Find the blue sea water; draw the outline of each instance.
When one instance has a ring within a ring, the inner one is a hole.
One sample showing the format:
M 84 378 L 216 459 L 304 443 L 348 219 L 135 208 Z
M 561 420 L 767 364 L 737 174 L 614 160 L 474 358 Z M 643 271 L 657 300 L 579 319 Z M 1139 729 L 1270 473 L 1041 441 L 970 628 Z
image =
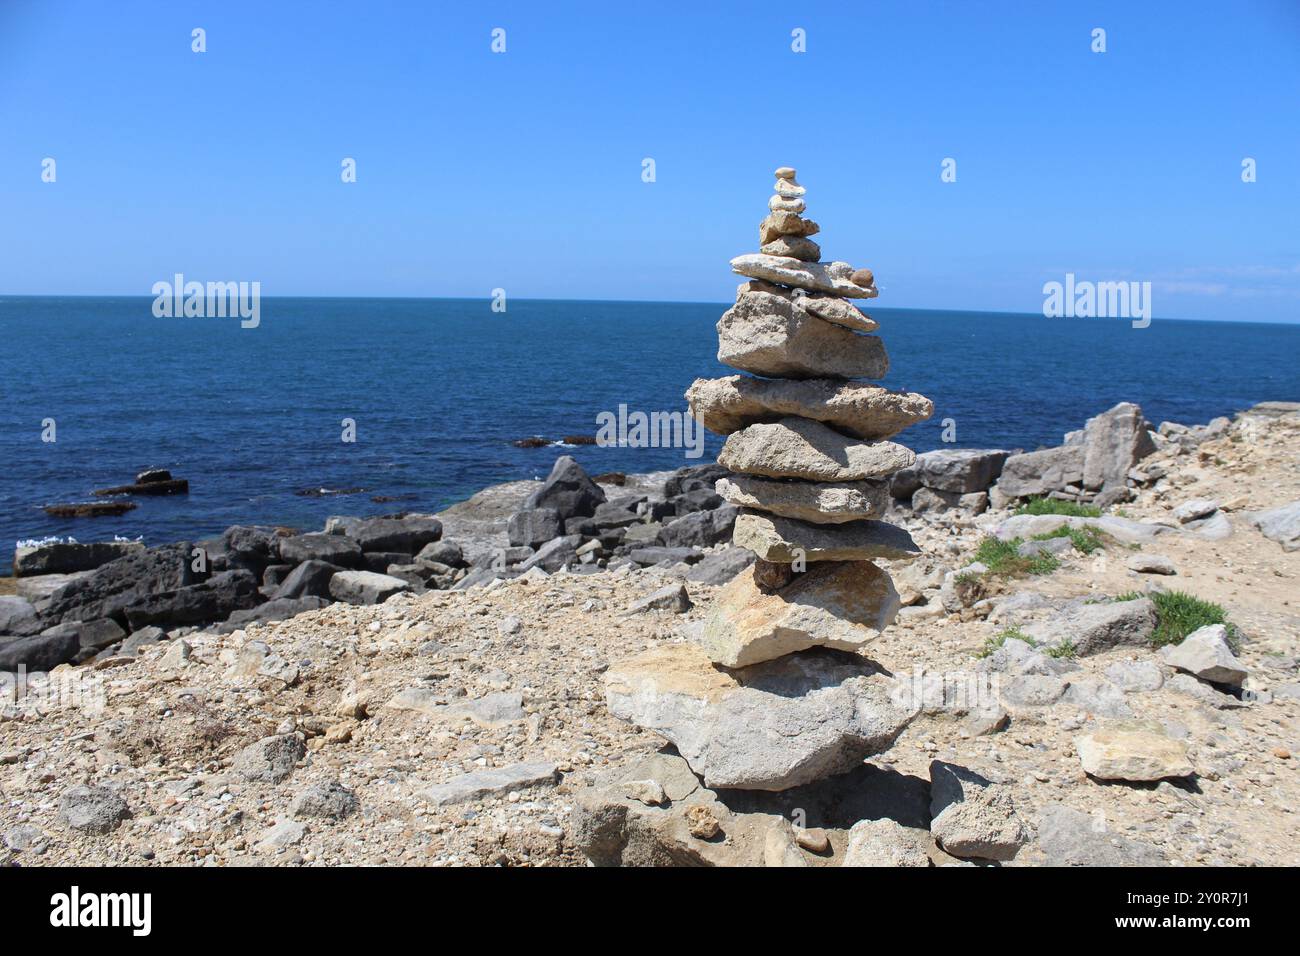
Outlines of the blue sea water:
M 121 534 L 154 543 L 212 535 L 234 523 L 268 523 L 317 528 L 329 514 L 441 509 L 492 482 L 544 476 L 563 450 L 594 472 L 667 469 L 715 458 L 721 441 L 709 434 L 703 458 L 686 458 L 684 449 L 575 447 L 515 448 L 515 438 L 595 433 L 599 412 L 685 410 L 682 393 L 695 377 L 730 373 L 716 361 L 716 321 L 726 304 L 510 300 L 506 313 L 491 312 L 489 300 L 267 298 L 257 328 L 245 329 L 232 318 L 155 318 L 150 298 L 0 297 L 0 561 L 6 569 L 14 540 L 55 535 L 95 541 Z M 1300 400 L 1300 326 L 1160 320 L 1136 330 L 1126 321 L 871 308 L 892 359 L 889 387 L 920 391 L 935 400 L 935 418 L 907 431 L 902 440 L 921 451 L 941 445 L 941 420 L 954 420 L 958 447 L 1029 447 L 1059 443 L 1062 434 L 1118 401 L 1138 401 L 1152 421 L 1204 422 L 1265 399 Z M 164 466 L 191 482 L 188 496 L 138 499 L 138 509 L 113 519 L 55 519 L 40 510 L 46 503 L 87 500 L 93 488 L 126 483 L 144 466 Z M 294 492 L 309 487 L 368 489 L 347 497 L 307 498 Z M 340 441 L 345 417 L 356 420 L 356 442 Z M 55 420 L 57 441 L 41 441 L 45 419 Z M 403 500 L 377 505 L 371 495 L 403 496 Z

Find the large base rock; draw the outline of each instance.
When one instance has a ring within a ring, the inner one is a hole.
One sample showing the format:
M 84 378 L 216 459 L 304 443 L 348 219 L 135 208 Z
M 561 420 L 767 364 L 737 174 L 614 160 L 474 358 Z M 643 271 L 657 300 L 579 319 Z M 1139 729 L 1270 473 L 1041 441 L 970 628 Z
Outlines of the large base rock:
M 816 482 L 851 481 L 884 477 L 915 462 L 915 454 L 904 446 L 886 441 L 859 443 L 816 421 L 792 417 L 768 424 L 762 423 L 749 426 L 729 436 L 719 456 L 719 463 L 733 471 L 767 477 L 803 479 Z
M 671 741 L 708 787 L 781 791 L 851 769 L 869 755 L 887 749 L 916 712 L 894 698 L 895 683 L 864 660 L 817 649 L 733 671 L 716 668 L 700 648 L 683 644 L 658 647 L 610 669 L 605 678 L 607 703 L 613 715 L 647 728 Z
M 874 559 L 902 560 L 917 557 L 919 550 L 909 533 L 903 528 L 878 521 L 864 520 L 831 525 L 813 524 L 758 512 L 742 511 L 736 520 L 733 533 L 733 544 L 751 550 L 761 559 L 776 563 L 792 563 L 799 559 L 809 562 L 824 561 L 868 561 Z
M 854 652 L 876 638 L 898 613 L 899 598 L 887 574 L 870 562 L 822 562 L 795 576 L 793 583 L 777 591 L 769 591 L 756 584 L 754 567 L 746 568 L 719 593 L 713 610 L 704 627 L 700 645 L 715 663 L 734 668 L 771 660 L 815 646 Z
M 706 428 L 720 434 L 729 434 L 754 423 L 773 422 L 791 416 L 819 420 L 847 435 L 865 439 L 887 438 L 932 415 L 934 403 L 920 394 L 894 391 L 875 385 L 828 379 L 780 380 L 734 375 L 716 379 L 697 379 L 685 394 L 692 411 L 701 417 Z

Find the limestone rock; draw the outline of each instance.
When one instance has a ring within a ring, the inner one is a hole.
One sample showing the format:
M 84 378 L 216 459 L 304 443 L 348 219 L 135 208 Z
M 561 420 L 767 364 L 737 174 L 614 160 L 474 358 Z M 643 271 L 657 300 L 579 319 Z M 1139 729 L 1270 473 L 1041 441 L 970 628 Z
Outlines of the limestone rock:
M 1171 560 L 1166 556 L 1148 553 L 1139 553 L 1130 556 L 1126 562 L 1126 567 L 1130 570 L 1140 573 L 1167 575 L 1177 575 L 1177 569 Z
M 829 292 L 848 298 L 869 298 L 878 294 L 874 286 L 862 287 L 850 278 L 856 271 L 845 262 L 811 263 L 792 258 L 766 255 L 760 253 L 741 255 L 731 260 L 731 268 L 737 273 L 771 282 L 812 291 Z
M 98 835 L 107 834 L 115 829 L 132 814 L 127 804 L 118 793 L 105 787 L 77 785 L 67 789 L 62 795 L 57 816 L 60 822 L 71 829 Z
M 1248 521 L 1266 537 L 1279 542 L 1285 551 L 1300 550 L 1300 500 L 1279 507 L 1246 514 Z
M 914 453 L 905 447 L 888 441 L 859 443 L 818 422 L 800 418 L 788 417 L 773 423 L 759 423 L 730 434 L 717 460 L 732 471 L 772 478 L 789 477 L 821 482 L 852 481 L 885 477 L 897 469 L 909 466 L 915 459 Z
M 1228 632 L 1224 624 L 1214 624 L 1201 627 L 1189 634 L 1178 645 L 1161 647 L 1161 656 L 1169 665 L 1203 680 L 1215 683 L 1240 686 L 1248 675 L 1246 670 L 1233 653 L 1228 641 Z
M 889 498 L 887 486 L 883 481 L 866 481 L 830 483 L 776 480 L 737 474 L 720 480 L 717 485 L 718 493 L 728 502 L 741 507 L 814 523 L 835 524 L 867 518 L 879 517 L 886 509 Z
M 368 571 L 347 570 L 336 573 L 329 578 L 329 593 L 336 600 L 359 605 L 371 605 L 381 603 L 394 594 L 411 590 L 411 585 L 408 581 L 385 574 L 380 574 Z
M 819 245 L 811 239 L 799 236 L 780 236 L 772 241 L 761 245 L 761 252 L 767 255 L 797 259 L 809 262 L 818 262 L 821 257 L 821 251 Z
M 1028 849 L 1033 863 L 1055 866 L 1082 866 L 1105 867 L 1167 865 L 1168 861 L 1164 853 L 1152 845 L 1133 840 L 1110 829 L 1103 815 L 1094 816 L 1060 804 L 1045 808 L 1038 820 L 1038 840 Z M 1022 861 L 1030 859 L 1022 854 Z
M 858 334 L 843 326 L 826 321 L 795 306 L 793 298 L 760 291 L 739 293 L 734 306 L 725 312 L 717 324 L 719 339 L 718 361 L 741 370 L 778 378 L 881 378 L 888 372 L 889 362 L 882 341 L 874 336 Z
M 891 819 L 884 818 L 872 820 L 861 820 L 849 830 L 849 842 L 841 865 L 847 867 L 927 867 L 931 864 L 927 851 L 928 839 L 924 831 L 902 825 Z
M 806 202 L 801 198 L 787 198 L 774 194 L 768 201 L 769 210 L 774 211 L 782 211 L 796 213 L 802 213 L 806 208 Z
M 247 781 L 270 783 L 279 783 L 289 777 L 298 761 L 307 754 L 303 737 L 298 734 L 280 734 L 264 738 L 240 750 L 233 759 L 232 770 Z
M 864 757 L 889 747 L 915 713 L 893 699 L 894 682 L 865 661 L 829 651 L 812 650 L 736 670 L 717 669 L 697 646 L 678 644 L 657 647 L 609 669 L 605 677 L 607 704 L 614 715 L 668 738 L 709 787 L 776 791 L 787 789 L 859 766 Z
M 1105 780 L 1149 781 L 1190 776 L 1195 771 L 1188 758 L 1186 744 L 1168 736 L 1157 722 L 1129 721 L 1106 722 L 1090 732 L 1076 737 L 1076 745 L 1083 768 L 1090 776 Z
M 930 767 L 932 820 L 930 829 L 939 845 L 952 856 L 1004 861 L 1014 858 L 1022 845 L 1029 840 L 1029 832 L 1016 813 L 1009 790 L 966 768 L 941 761 L 932 761 Z
M 696 379 L 686 393 L 692 412 L 701 417 L 706 428 L 719 434 L 730 434 L 753 424 L 776 422 L 788 416 L 820 421 L 841 434 L 864 439 L 887 438 L 932 415 L 934 403 L 920 394 L 892 391 L 876 385 L 831 379 L 781 380 L 732 375 L 716 379 Z
M 878 521 L 866 520 L 830 525 L 809 523 L 759 512 L 743 511 L 737 518 L 733 538 L 733 544 L 753 551 L 761 559 L 777 563 L 791 563 L 802 557 L 806 561 L 867 561 L 878 558 L 891 560 L 910 559 L 920 552 L 906 529 Z
M 747 666 L 818 646 L 854 652 L 876 638 L 895 618 L 900 602 L 888 575 L 870 562 L 821 562 L 794 576 L 793 582 L 776 592 L 758 586 L 753 567 L 745 569 L 720 591 L 700 638 L 701 647 L 713 662 L 731 668 Z
M 491 796 L 502 796 L 514 791 L 536 786 L 553 784 L 557 777 L 557 767 L 551 763 L 534 761 L 518 763 L 504 767 L 485 769 L 462 775 L 447 782 L 429 787 L 419 793 L 422 798 L 438 806 L 444 806 L 476 801 Z
M 894 498 L 911 498 L 917 490 L 923 487 L 960 495 L 984 491 L 1000 476 L 1005 461 L 1012 455 L 1009 451 L 997 449 L 942 449 L 919 454 L 912 466 L 895 474 L 891 480 Z
M 342 819 L 356 812 L 359 808 L 359 803 L 353 791 L 336 781 L 328 781 L 310 785 L 296 796 L 290 806 L 289 811 L 293 817 L 302 818 L 306 817 L 337 820 Z
M 1067 643 L 1073 646 L 1077 656 L 1088 656 L 1119 646 L 1147 647 L 1158 623 L 1154 604 L 1147 597 L 1133 600 L 1085 604 L 1069 607 L 1045 621 L 1027 626 L 1024 633 L 1036 640 L 1039 645 L 1056 647 Z
M 817 222 L 803 218 L 796 213 L 783 211 L 772 211 L 760 224 L 760 242 L 766 244 L 781 236 L 809 236 L 817 234 L 820 228 Z

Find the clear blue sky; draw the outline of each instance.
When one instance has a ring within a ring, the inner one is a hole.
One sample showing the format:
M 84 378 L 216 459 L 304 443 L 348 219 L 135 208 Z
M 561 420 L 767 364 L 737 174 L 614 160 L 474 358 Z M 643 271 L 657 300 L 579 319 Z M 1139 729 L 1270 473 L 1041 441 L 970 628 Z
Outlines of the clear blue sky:
M 200 280 L 260 280 L 264 295 L 483 296 L 500 286 L 516 297 L 724 301 L 734 293 L 728 258 L 755 249 L 775 166 L 798 166 L 824 255 L 876 270 L 883 306 L 1039 311 L 1043 283 L 1073 271 L 1080 279 L 1151 281 L 1157 317 L 1300 320 L 1300 3 L 964 3 L 878 2 L 638 4 L 328 3 L 0 0 L 0 293 L 142 294 L 177 271 Z M 191 53 L 191 28 L 206 28 L 208 53 Z M 507 53 L 490 52 L 491 28 L 507 29 Z M 342 158 L 357 159 L 358 183 L 340 182 Z M 1241 183 L 1242 157 L 1257 159 L 1258 182 Z M 1092 28 L 1107 30 L 1107 53 L 1090 52 Z M 957 183 L 940 182 L 943 158 L 957 159 Z M 57 183 L 40 182 L 43 158 L 56 158 Z M 658 182 L 641 182 L 642 158 L 655 158 Z M 793 28 L 807 30 L 807 53 L 790 51 Z

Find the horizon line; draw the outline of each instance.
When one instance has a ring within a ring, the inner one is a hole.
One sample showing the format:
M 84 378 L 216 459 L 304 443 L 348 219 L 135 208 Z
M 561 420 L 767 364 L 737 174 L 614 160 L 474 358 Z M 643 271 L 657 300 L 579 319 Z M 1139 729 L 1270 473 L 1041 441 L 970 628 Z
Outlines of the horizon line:
M 323 295 L 278 294 L 261 296 L 265 299 L 290 299 L 356 301 L 376 300 L 413 301 L 492 301 L 492 296 L 378 295 Z M 515 301 L 534 302 L 613 304 L 656 304 L 721 306 L 728 309 L 733 304 L 724 300 L 714 301 L 687 299 L 592 299 L 570 298 L 526 297 L 520 296 Z M 0 293 L 0 301 L 8 299 L 156 299 L 152 293 L 113 294 L 91 293 Z M 1011 315 L 1052 319 L 1040 313 L 1000 309 L 961 309 L 915 306 L 882 306 L 878 310 L 917 312 L 938 312 L 971 315 Z M 1153 316 L 1151 321 L 1273 325 L 1300 325 L 1300 317 L 1293 319 L 1215 319 L 1166 316 Z M 1123 321 L 1123 317 L 1084 317 L 1083 321 Z M 873 300 L 861 300 L 865 303 Z

